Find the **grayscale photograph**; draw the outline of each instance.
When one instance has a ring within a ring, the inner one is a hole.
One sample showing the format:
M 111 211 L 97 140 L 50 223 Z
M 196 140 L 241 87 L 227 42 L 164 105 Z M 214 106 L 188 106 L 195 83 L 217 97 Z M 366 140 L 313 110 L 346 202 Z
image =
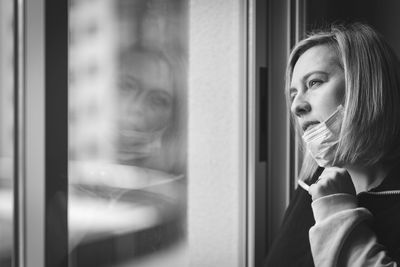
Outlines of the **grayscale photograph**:
M 400 0 L 25 0 L 0 0 L 0 267 L 396 267 L 400 264 L 400 121 Z

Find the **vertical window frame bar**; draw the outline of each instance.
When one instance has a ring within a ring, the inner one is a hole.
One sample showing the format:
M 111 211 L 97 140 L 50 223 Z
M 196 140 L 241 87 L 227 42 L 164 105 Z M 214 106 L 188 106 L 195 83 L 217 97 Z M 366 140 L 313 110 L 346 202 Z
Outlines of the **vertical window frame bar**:
M 46 138 L 45 145 L 45 267 L 51 267 L 55 266 L 64 267 L 68 267 L 68 219 L 67 221 L 68 209 L 68 4 L 69 0 L 45 0 L 45 105 L 46 109 L 45 116 L 45 134 Z
M 245 137 L 246 141 L 247 157 L 247 210 L 246 214 L 247 220 L 246 230 L 247 234 L 246 259 L 246 263 L 248 267 L 254 266 L 255 260 L 256 242 L 255 238 L 256 224 L 255 220 L 256 208 L 255 198 L 256 184 L 256 154 L 258 150 L 256 148 L 257 143 L 256 138 L 256 95 L 255 81 L 256 83 L 255 66 L 255 51 L 256 43 L 255 45 L 256 4 L 256 0 L 248 0 L 247 3 L 247 69 L 247 107 L 246 105 L 247 113 L 246 120 L 247 136 Z
M 13 0 L 14 26 L 14 154 L 13 167 L 14 173 L 13 196 L 13 223 L 14 227 L 13 234 L 13 243 L 12 266 L 25 266 L 25 239 L 26 235 L 25 228 L 25 146 L 25 79 L 24 65 L 25 61 L 24 47 L 25 37 L 24 27 L 25 9 L 25 4 L 24 0 Z
M 44 130 L 45 118 L 44 91 L 44 46 L 44 0 L 19 0 L 23 5 L 23 23 L 19 24 L 22 30 L 23 38 L 19 43 L 23 60 L 20 65 L 20 75 L 21 83 L 19 90 L 22 92 L 20 98 L 20 124 L 23 130 L 19 129 L 20 145 L 23 144 L 23 152 L 20 156 L 21 161 L 19 164 L 20 177 L 19 184 L 21 199 L 19 205 L 21 207 L 19 220 L 21 240 L 19 247 L 21 247 L 19 266 L 44 266 L 44 216 L 45 208 L 44 204 L 45 172 L 45 134 Z

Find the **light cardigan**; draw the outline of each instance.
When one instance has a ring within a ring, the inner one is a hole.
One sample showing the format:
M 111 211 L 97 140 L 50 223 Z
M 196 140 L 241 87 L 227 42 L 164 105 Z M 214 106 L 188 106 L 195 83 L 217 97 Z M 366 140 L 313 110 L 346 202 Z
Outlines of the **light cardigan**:
M 398 266 L 396 262 L 391 259 L 383 246 L 378 243 L 376 235 L 371 228 L 373 217 L 369 210 L 358 206 L 356 197 L 349 194 L 335 194 L 319 198 L 311 203 L 315 221 L 315 225 L 311 227 L 309 234 L 311 250 L 315 266 L 321 266 L 325 267 L 334 266 Z

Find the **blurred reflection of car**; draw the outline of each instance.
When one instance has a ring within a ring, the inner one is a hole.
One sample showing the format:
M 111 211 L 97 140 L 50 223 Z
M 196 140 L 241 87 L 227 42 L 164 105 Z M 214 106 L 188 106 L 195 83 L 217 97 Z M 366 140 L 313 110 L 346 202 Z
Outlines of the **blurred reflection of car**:
M 12 266 L 11 261 L 12 254 L 13 250 L 13 187 L 12 182 L 13 164 L 11 159 L 4 157 L 0 157 L 0 265 L 5 267 Z
M 149 169 L 117 164 L 70 162 L 69 210 L 68 215 L 71 258 L 72 266 L 113 266 L 118 263 L 161 250 L 183 240 L 185 233 L 185 191 L 186 185 L 182 175 L 176 176 Z

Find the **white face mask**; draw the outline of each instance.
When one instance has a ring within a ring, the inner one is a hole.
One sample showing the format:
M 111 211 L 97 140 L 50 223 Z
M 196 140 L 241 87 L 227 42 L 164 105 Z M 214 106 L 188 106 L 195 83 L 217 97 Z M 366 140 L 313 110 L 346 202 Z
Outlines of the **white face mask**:
M 309 129 L 304 133 L 302 137 L 311 155 L 320 167 L 328 167 L 332 166 L 335 156 L 339 139 L 340 132 L 343 119 L 343 107 L 341 104 L 331 116 L 327 119 L 316 126 Z
M 146 158 L 153 156 L 156 152 L 162 148 L 162 138 L 167 128 L 163 128 L 159 130 L 142 132 L 133 130 L 120 131 L 120 136 L 124 141 L 120 148 L 118 152 L 118 158 L 123 161 L 127 161 Z

